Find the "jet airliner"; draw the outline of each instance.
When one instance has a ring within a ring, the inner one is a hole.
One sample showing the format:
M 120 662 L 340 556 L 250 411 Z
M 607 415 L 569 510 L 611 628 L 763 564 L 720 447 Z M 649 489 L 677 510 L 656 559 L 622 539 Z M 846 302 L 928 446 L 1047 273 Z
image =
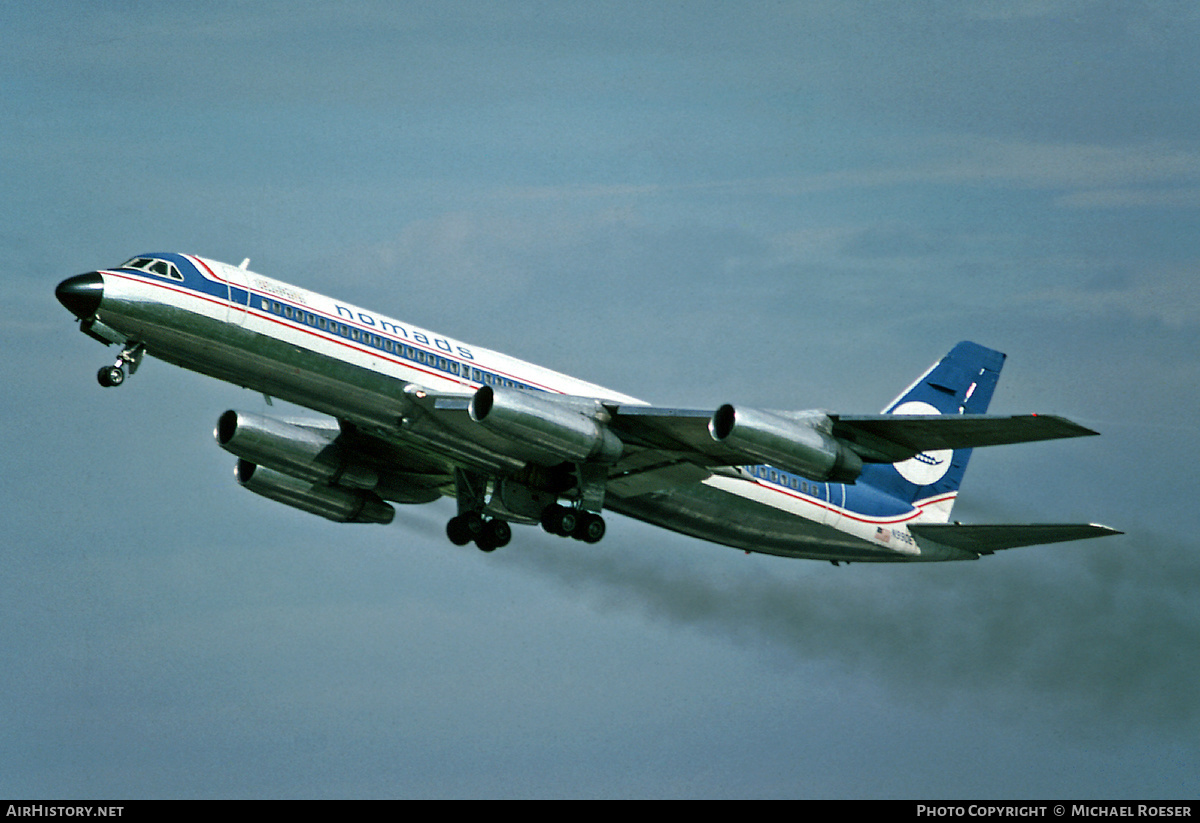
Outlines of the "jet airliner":
M 236 457 L 236 482 L 264 497 L 339 522 L 390 523 L 397 504 L 423 504 L 448 495 L 458 504 L 445 529 L 450 542 L 491 551 L 510 542 L 513 524 L 539 525 L 550 533 L 594 544 L 605 534 L 604 510 L 749 552 L 844 562 L 972 560 L 1000 549 L 1120 534 L 1097 524 L 962 524 L 950 522 L 951 510 L 973 448 L 1097 434 L 1057 415 L 987 415 L 1005 355 L 970 341 L 954 346 L 877 415 L 758 409 L 733 403 L 702 410 L 653 406 L 635 398 L 252 272 L 246 260 L 238 267 L 188 254 L 150 252 L 113 267 L 70 277 L 57 286 L 56 295 L 89 337 L 121 349 L 114 362 L 97 372 L 101 386 L 120 387 L 148 356 L 314 410 L 324 417 L 296 419 L 232 410 L 220 414 L 213 434 L 220 446 Z

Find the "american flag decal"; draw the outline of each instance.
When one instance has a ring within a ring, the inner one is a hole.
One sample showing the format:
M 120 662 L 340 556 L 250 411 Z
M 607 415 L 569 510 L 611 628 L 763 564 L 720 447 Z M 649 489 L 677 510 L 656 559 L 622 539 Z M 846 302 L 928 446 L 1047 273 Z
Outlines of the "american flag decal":
M 875 538 L 881 542 L 886 543 L 890 541 L 890 531 L 885 529 L 882 527 L 877 527 Z

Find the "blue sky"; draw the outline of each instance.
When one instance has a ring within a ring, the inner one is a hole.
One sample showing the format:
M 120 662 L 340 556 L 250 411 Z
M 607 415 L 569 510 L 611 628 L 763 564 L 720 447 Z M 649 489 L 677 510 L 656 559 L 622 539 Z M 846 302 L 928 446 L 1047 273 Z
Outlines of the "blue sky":
M 0 586 L 0 795 L 51 797 L 1195 797 L 1200 750 L 1197 512 L 1193 499 L 1200 391 L 1200 59 L 1200 16 L 1190 4 L 998 0 L 980 3 L 373 3 L 17 4 L 0 13 L 0 201 L 5 207 L 2 336 L 10 367 L 0 500 L 5 551 Z M 823 564 L 747 555 L 613 517 L 604 543 L 582 548 L 525 528 L 494 555 L 450 547 L 442 534 L 448 503 L 402 509 L 391 527 L 340 527 L 242 492 L 209 432 L 223 409 L 265 410 L 261 397 L 150 360 L 120 391 L 100 390 L 93 374 L 112 354 L 77 332 L 51 292 L 60 279 L 151 250 L 179 250 L 252 266 L 257 271 L 670 406 L 753 405 L 872 413 L 961 338 L 1008 353 L 993 411 L 1061 413 L 1102 431 L 1101 438 L 978 451 L 954 515 L 965 522 L 1103 521 L 1128 533 L 1105 541 L 1015 550 L 974 563 L 902 568 Z

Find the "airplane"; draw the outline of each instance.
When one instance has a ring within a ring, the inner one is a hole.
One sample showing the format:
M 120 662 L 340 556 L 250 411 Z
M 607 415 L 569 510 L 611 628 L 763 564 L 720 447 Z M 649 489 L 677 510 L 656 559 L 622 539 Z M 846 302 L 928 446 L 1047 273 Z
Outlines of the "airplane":
M 78 319 L 81 331 L 102 343 L 121 347 L 114 363 L 98 370 L 99 384 L 120 387 L 148 356 L 318 412 L 327 417 L 302 419 L 231 410 L 220 414 L 213 434 L 220 446 L 235 456 L 236 482 L 261 496 L 339 522 L 390 524 L 397 504 L 425 504 L 447 495 L 458 502 L 445 530 L 451 543 L 492 551 L 509 543 L 513 524 L 538 525 L 551 534 L 596 544 L 605 534 L 604 510 L 748 552 L 843 563 L 973 560 L 1001 549 L 1121 534 L 1099 524 L 959 524 L 949 518 L 973 448 L 1097 434 L 1060 416 L 986 414 L 1006 355 L 972 342 L 960 342 L 875 415 L 758 409 L 730 403 L 704 410 L 652 406 L 635 398 L 252 272 L 247 258 L 239 267 L 182 253 L 148 253 L 117 266 L 66 278 L 56 289 L 56 298 Z

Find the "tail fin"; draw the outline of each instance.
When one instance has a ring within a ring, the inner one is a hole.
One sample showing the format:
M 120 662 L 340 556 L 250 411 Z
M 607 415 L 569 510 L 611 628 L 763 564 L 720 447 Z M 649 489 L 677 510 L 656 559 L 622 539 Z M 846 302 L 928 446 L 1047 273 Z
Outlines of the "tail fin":
M 935 415 L 981 414 L 986 413 L 1005 359 L 1005 354 L 964 340 L 954 348 L 883 409 L 884 414 L 913 415 Z M 907 460 L 892 464 L 867 464 L 859 480 L 885 493 L 923 509 L 922 522 L 947 522 L 972 451 L 972 448 L 923 452 Z

